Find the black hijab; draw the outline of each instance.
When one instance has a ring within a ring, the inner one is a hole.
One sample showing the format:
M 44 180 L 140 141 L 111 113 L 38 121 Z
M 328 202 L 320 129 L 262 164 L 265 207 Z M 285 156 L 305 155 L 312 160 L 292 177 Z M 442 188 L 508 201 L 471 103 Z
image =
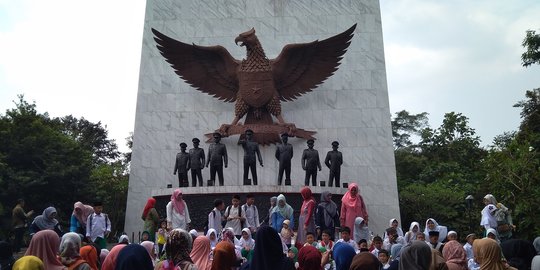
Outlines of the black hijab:
M 119 252 L 116 263 L 116 270 L 150 270 L 154 269 L 150 256 L 147 250 L 142 246 L 138 244 L 130 244 L 126 246 Z
M 532 260 L 536 254 L 536 251 L 533 245 L 528 241 L 520 239 L 510 239 L 501 243 L 501 248 L 505 258 L 506 258 L 509 265 L 518 269 L 519 270 L 525 270 L 530 269 L 531 264 Z
M 286 257 L 283 251 L 283 246 L 280 238 L 276 230 L 268 226 L 263 226 L 256 232 L 254 253 L 252 261 L 249 269 L 254 270 L 294 270 L 294 264 L 292 260 Z

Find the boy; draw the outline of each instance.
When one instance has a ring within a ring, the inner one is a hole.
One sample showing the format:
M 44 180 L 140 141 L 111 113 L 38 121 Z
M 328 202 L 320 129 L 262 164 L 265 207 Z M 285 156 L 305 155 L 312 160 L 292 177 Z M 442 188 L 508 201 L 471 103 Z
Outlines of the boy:
M 402 244 L 404 247 L 406 244 L 403 238 L 404 237 L 399 236 L 396 229 L 393 227 L 388 227 L 390 228 L 386 229 L 387 238 L 383 241 L 383 248 L 387 250 L 391 250 L 391 247 L 395 244 Z
M 467 235 L 466 239 L 467 243 L 464 246 L 465 252 L 466 250 L 467 259 L 469 260 L 474 258 L 472 247 L 473 243 L 476 238 L 476 236 L 473 232 L 472 234 Z
M 390 267 L 389 262 L 389 252 L 387 250 L 383 249 L 381 249 L 378 254 L 378 258 L 382 265 L 383 265 L 383 269 L 388 269 Z
M 331 251 L 333 248 L 334 243 L 330 238 L 331 233 L 330 230 L 324 230 L 322 233 L 322 239 L 317 246 L 317 248 L 326 248 L 326 250 Z
M 304 246 L 310 245 L 314 247 L 317 247 L 317 243 L 318 244 L 315 240 L 315 234 L 312 232 L 307 232 L 306 235 L 306 244 L 305 242 Z
M 236 194 L 237 195 L 233 195 L 232 201 L 232 205 L 227 207 L 225 211 L 225 217 L 227 221 L 225 228 L 231 227 L 232 228 L 237 239 L 240 239 L 241 234 L 244 227 L 244 223 L 246 219 L 245 216 L 245 212 L 243 212 L 240 206 L 240 196 Z
M 369 251 L 368 246 L 367 240 L 365 239 L 360 239 L 358 242 L 359 252 L 364 252 Z
M 212 211 L 208 214 L 208 229 L 215 229 L 219 234 L 222 230 L 222 220 L 223 220 L 221 212 L 225 207 L 225 206 L 224 202 L 220 199 L 216 199 L 215 201 L 214 199 L 214 207 Z
M 350 238 L 350 228 L 346 226 L 344 226 L 341 230 L 341 239 L 340 239 L 335 243 L 343 242 L 349 244 L 350 246 L 354 248 L 355 252 L 358 253 L 359 248 L 356 242 Z
M 425 242 L 426 241 L 425 234 L 424 232 L 418 232 L 416 238 L 418 239 L 416 240 L 423 241 Z
M 371 252 L 374 256 L 378 257 L 378 254 L 379 252 L 382 248 L 383 242 L 382 238 L 378 235 L 373 238 L 373 247 L 374 247 L 372 251 Z
M 86 235 L 89 240 L 90 241 L 98 245 L 100 249 L 106 249 L 106 242 L 105 238 L 111 231 L 111 223 L 106 213 L 102 213 L 103 209 L 103 204 L 100 202 L 95 202 L 93 206 L 94 210 L 94 213 L 88 216 L 87 221 Z
M 245 227 L 250 229 L 251 233 L 254 234 L 259 227 L 260 226 L 259 219 L 259 215 L 257 207 L 254 204 L 255 199 L 253 194 L 251 194 L 251 193 L 246 195 L 246 202 L 247 203 L 242 206 L 242 210 L 245 214 L 246 219 L 245 226 Z
M 443 251 L 444 244 L 438 241 L 439 239 L 439 232 L 437 231 L 430 231 L 429 234 L 429 243 L 428 243 L 432 249 L 438 250 L 442 255 L 442 249 Z
M 458 236 L 456 231 L 450 231 L 449 233 L 448 231 L 447 237 L 447 241 L 456 240 L 457 242 Z

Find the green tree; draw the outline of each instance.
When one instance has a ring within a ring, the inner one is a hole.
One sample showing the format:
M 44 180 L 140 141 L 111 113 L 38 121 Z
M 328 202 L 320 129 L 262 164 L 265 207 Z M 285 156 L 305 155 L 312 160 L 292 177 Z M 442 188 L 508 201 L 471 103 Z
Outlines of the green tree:
M 403 111 L 396 112 L 395 117 L 391 120 L 393 140 L 395 149 L 401 149 L 414 146 L 414 145 L 411 139 L 412 136 L 420 136 L 420 131 L 428 126 L 428 120 L 427 113 L 425 112 L 418 114 L 411 114 L 405 110 L 401 110 Z
M 528 30 L 524 39 L 521 45 L 527 50 L 521 55 L 522 60 L 522 64 L 525 68 L 533 64 L 540 64 L 540 34 L 536 34 L 536 31 L 532 30 Z

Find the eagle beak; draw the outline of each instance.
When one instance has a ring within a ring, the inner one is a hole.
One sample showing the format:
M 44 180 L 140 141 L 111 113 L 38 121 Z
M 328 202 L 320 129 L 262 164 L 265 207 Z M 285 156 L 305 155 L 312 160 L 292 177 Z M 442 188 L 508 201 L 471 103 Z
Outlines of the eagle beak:
M 235 44 L 240 46 L 244 46 L 244 44 L 242 40 L 243 38 L 241 36 L 237 36 L 239 37 L 235 38 Z M 240 43 L 240 44 L 237 43 L 241 42 Z

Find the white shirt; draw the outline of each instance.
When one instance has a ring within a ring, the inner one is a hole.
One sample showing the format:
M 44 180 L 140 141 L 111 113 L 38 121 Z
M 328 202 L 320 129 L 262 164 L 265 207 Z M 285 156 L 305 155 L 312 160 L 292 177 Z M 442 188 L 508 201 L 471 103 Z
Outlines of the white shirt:
M 341 242 L 349 244 L 350 246 L 354 248 L 354 249 L 357 254 L 359 249 L 357 243 L 352 239 L 351 239 L 348 241 L 347 242 L 342 239 L 340 239 L 336 241 L 336 244 Z
M 175 229 L 180 228 L 185 230 L 187 229 L 187 225 L 191 222 L 188 209 L 186 204 L 183 200 L 184 206 L 184 213 L 183 215 L 179 213 L 175 210 L 171 201 L 166 205 L 167 222 L 172 224 L 172 229 Z
M 220 211 L 215 208 L 209 213 L 208 218 L 208 229 L 213 229 L 220 233 L 222 230 L 222 215 Z
M 244 204 L 242 209 L 245 214 L 246 219 L 245 226 L 251 230 L 251 232 L 255 232 L 256 230 L 260 225 L 259 220 L 259 216 L 257 207 L 253 204 L 250 207 L 246 204 Z
M 233 228 L 234 234 L 237 235 L 241 235 L 243 227 L 242 228 L 242 223 L 240 219 L 234 219 L 232 220 L 228 220 L 225 227 L 227 228 L 229 227 Z M 225 218 L 231 217 L 231 218 L 235 217 L 239 217 L 239 212 L 240 206 L 236 207 L 235 208 L 232 204 L 230 207 L 229 205 L 225 211 Z M 241 217 L 245 218 L 245 212 L 243 211 L 242 210 Z
M 392 243 L 389 238 L 386 238 L 383 242 L 383 248 L 386 250 L 390 251 L 392 246 L 395 244 L 402 244 L 404 247 L 406 244 L 404 238 L 400 236 L 398 236 L 397 240 L 396 238 L 396 243 Z
M 111 230 L 111 223 L 106 214 L 103 213 L 99 214 L 93 213 L 92 215 L 88 216 L 87 221 L 86 236 L 90 237 L 92 241 L 95 241 L 97 237 L 105 238 L 105 234 L 109 233 Z
M 467 259 L 473 259 L 474 257 L 473 252 L 472 245 L 467 242 L 464 246 L 463 245 L 465 252 L 466 250 Z

